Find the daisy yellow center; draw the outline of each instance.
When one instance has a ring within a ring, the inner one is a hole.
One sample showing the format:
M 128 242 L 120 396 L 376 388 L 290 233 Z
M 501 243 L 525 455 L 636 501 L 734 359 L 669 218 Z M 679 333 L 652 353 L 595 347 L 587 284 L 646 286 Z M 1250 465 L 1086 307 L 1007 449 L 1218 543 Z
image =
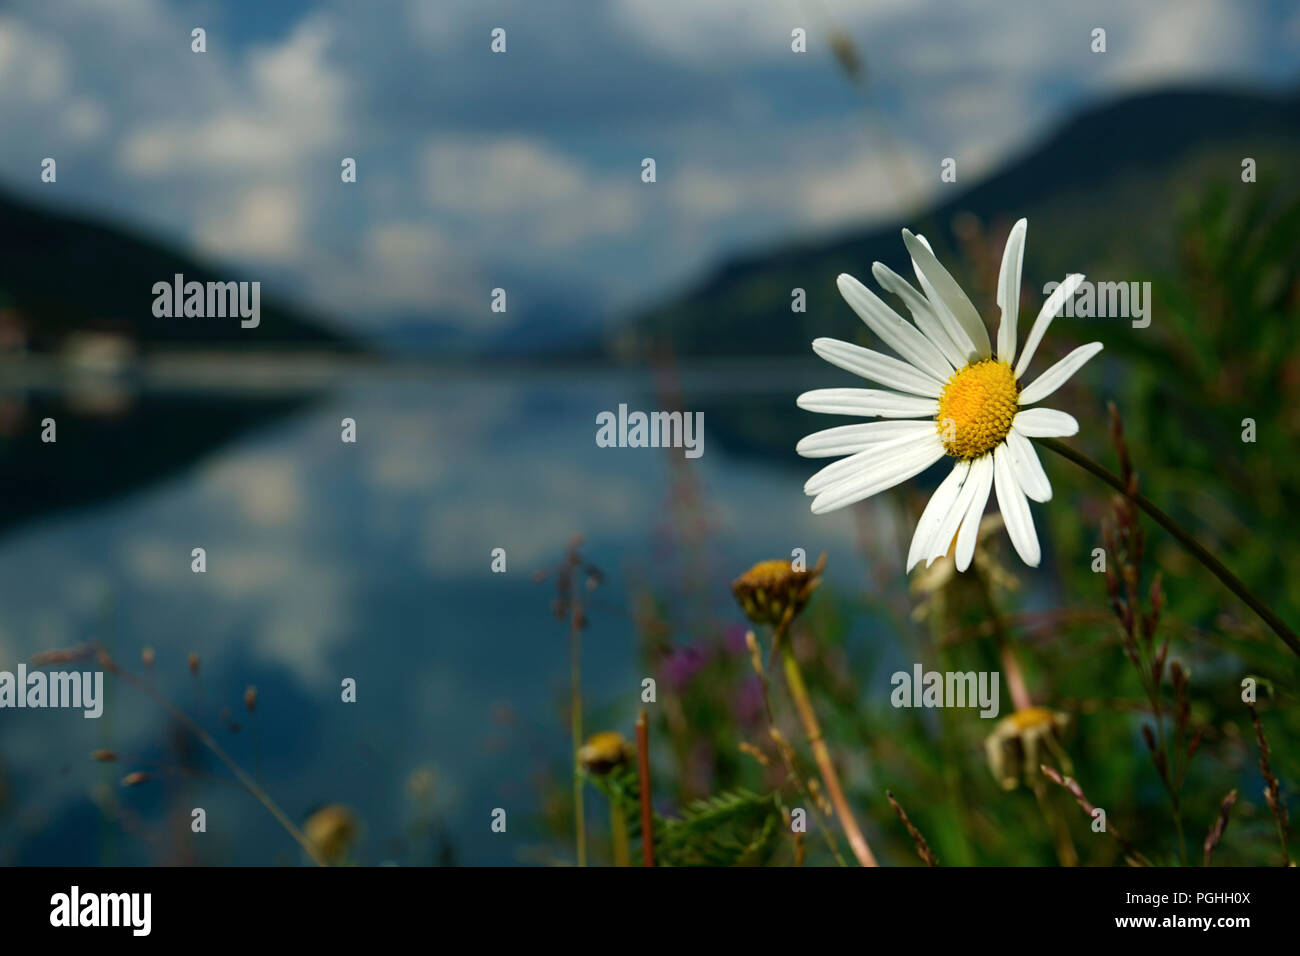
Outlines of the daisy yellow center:
M 978 458 L 990 452 L 1007 437 L 1018 406 L 1019 386 L 1010 365 L 987 358 L 966 366 L 954 373 L 941 392 L 936 420 L 939 433 L 948 454 L 958 459 L 967 460 Z

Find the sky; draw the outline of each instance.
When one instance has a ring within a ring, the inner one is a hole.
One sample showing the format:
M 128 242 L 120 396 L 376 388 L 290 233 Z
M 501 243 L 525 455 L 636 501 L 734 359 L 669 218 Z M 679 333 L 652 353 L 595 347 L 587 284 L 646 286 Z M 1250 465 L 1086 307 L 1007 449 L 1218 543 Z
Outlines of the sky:
M 1297 82 L 1300 6 L 1286 0 L 1101 0 L 1085 5 L 1022 0 L 544 0 L 0 0 L 0 188 L 53 206 L 88 212 L 185 248 L 361 334 L 432 316 L 478 333 L 509 325 L 523 302 L 614 318 L 671 295 L 733 255 L 888 219 L 941 189 L 940 161 L 956 158 L 959 186 L 973 184 L 1084 106 L 1152 86 L 1200 82 L 1287 89 Z M 829 50 L 832 26 L 849 36 L 868 69 L 865 88 L 849 82 Z M 491 311 L 491 289 L 510 292 L 514 316 Z M 40 182 L 41 159 L 57 158 L 58 182 Z M 357 159 L 358 182 L 340 182 L 342 158 Z M 206 29 L 207 52 L 191 52 L 193 28 Z M 807 30 L 807 53 L 790 49 L 795 28 Z M 1097 26 L 1106 29 L 1106 53 L 1089 49 Z M 645 157 L 656 159 L 656 183 L 641 181 Z M 506 30 L 506 52 L 492 53 L 492 30 Z

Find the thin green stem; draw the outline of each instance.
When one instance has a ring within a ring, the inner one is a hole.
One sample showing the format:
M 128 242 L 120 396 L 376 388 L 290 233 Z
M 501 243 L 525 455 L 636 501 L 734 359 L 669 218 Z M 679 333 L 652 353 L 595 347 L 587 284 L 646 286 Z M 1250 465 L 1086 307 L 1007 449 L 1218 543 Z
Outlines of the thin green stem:
M 1125 486 L 1121 479 L 1090 458 L 1058 440 L 1049 438 L 1036 438 L 1037 442 L 1069 460 L 1113 487 L 1139 507 L 1166 530 L 1263 620 L 1293 652 L 1300 656 L 1300 637 L 1257 597 L 1225 566 L 1190 534 L 1162 510 L 1140 493 L 1131 493 Z
M 1003 618 L 994 600 L 991 583 L 983 573 L 974 568 L 974 575 L 984 604 L 994 631 L 998 652 L 1015 710 L 1025 710 L 1033 705 L 1022 670 L 1011 646 L 1009 631 Z
M 850 846 L 859 863 L 866 867 L 879 866 L 867 842 L 858 825 L 843 791 L 794 653 L 788 630 L 792 615 L 788 610 L 773 635 L 773 649 L 781 655 L 787 685 L 820 772 L 827 794 L 844 830 Z
M 571 614 L 571 728 L 574 765 L 573 772 L 573 787 L 576 851 L 578 867 L 586 867 L 585 816 L 582 771 L 579 755 L 582 744 L 581 648 L 581 605 L 574 599 Z
M 630 867 L 630 854 L 625 814 L 623 809 L 616 798 L 612 798 L 610 806 L 611 820 L 611 838 L 615 867 Z
M 817 801 L 808 790 L 798 765 L 798 761 L 793 749 L 778 728 L 771 699 L 771 689 L 767 669 L 763 666 L 761 654 L 754 632 L 747 633 L 747 643 L 750 647 L 752 667 L 760 682 L 761 694 L 770 734 L 786 769 L 787 779 L 792 782 L 807 805 L 833 857 L 841 868 L 847 865 L 840 851 L 832 829 L 824 820 Z M 782 630 L 788 625 L 783 618 Z

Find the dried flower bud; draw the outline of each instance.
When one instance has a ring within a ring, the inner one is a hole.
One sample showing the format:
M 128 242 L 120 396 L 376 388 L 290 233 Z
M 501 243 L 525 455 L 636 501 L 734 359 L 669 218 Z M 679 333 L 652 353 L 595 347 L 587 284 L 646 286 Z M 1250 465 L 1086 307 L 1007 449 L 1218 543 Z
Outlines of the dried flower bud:
M 148 772 L 136 771 L 124 776 L 120 784 L 125 787 L 133 787 L 144 783 L 150 780 L 151 776 Z
M 616 768 L 629 762 L 634 752 L 628 741 L 618 732 L 606 731 L 593 734 L 578 751 L 577 758 L 582 767 L 590 773 L 597 775 L 606 775 Z
M 114 751 L 106 749 L 97 749 L 90 754 L 92 760 L 105 763 L 114 762 L 118 759 L 118 754 Z
M 340 804 L 330 804 L 318 810 L 309 817 L 302 828 L 307 840 L 315 846 L 321 855 L 330 863 L 342 862 L 359 833 L 360 828 L 356 817 L 350 809 Z
M 1015 789 L 1021 779 L 1036 773 L 1046 752 L 1050 752 L 1070 772 L 1070 762 L 1059 740 L 1069 722 L 1069 715 L 1040 707 L 1029 707 L 1015 712 L 998 722 L 993 732 L 985 740 L 986 757 L 992 774 L 1005 790 Z
M 197 676 L 199 672 L 199 658 L 197 653 L 191 652 L 188 656 L 188 668 L 191 674 Z
M 244 692 L 244 704 L 247 710 L 251 713 L 255 712 L 257 704 L 258 694 L 256 686 L 249 685 Z
M 760 562 L 732 583 L 733 593 L 748 619 L 755 624 L 779 625 L 789 614 L 790 620 L 802 611 L 819 583 L 826 560 L 824 554 L 816 566 L 810 570 L 796 571 L 789 560 L 778 559 Z

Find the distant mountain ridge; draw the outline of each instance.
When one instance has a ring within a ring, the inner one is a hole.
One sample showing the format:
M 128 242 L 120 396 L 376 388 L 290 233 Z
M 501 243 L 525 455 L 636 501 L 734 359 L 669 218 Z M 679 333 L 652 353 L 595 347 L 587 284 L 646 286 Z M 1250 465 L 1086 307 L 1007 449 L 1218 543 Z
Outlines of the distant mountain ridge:
M 1186 192 L 1212 180 L 1240 182 L 1241 158 L 1257 158 L 1261 177 L 1287 181 L 1300 139 L 1300 92 L 1277 95 L 1209 89 L 1184 89 L 1140 94 L 1084 110 L 999 171 L 938 204 L 920 219 L 852 231 L 828 239 L 787 245 L 728 261 L 685 293 L 634 318 L 609 345 L 616 354 L 635 359 L 665 345 L 682 356 L 805 354 L 813 337 L 844 332 L 834 277 L 847 271 L 870 283 L 870 264 L 878 259 L 907 276 L 912 272 L 899 234 L 904 225 L 926 234 L 944 261 L 952 261 L 958 238 L 953 223 L 968 214 L 986 225 L 1006 227 L 1023 215 L 1030 221 L 1025 263 L 1026 281 L 1063 276 L 1066 271 L 1104 272 L 1120 263 L 1148 268 L 1168 261 L 1172 254 L 1172 230 L 1167 227 Z M 791 289 L 806 289 L 807 312 L 791 313 Z
M 218 347 L 238 349 L 302 347 L 350 350 L 358 347 L 348 336 L 305 314 L 263 295 L 258 328 L 242 329 L 238 319 L 158 318 L 152 312 L 154 282 L 171 282 L 178 272 L 188 281 L 253 281 L 259 278 L 245 269 L 216 270 L 210 265 L 123 228 L 78 215 L 54 211 L 0 192 L 0 312 L 7 312 L 7 324 L 20 323 L 29 348 L 38 351 L 58 350 L 75 332 L 103 332 L 130 340 L 142 350 L 161 347 Z

